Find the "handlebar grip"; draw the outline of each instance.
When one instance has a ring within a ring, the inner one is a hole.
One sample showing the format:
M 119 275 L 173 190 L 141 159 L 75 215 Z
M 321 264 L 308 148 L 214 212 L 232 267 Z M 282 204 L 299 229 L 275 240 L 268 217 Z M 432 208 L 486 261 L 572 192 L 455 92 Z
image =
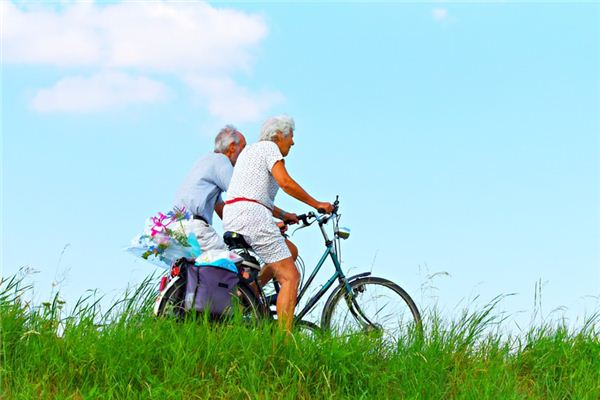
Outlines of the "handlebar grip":
M 307 214 L 300 214 L 302 215 L 297 215 L 297 218 L 305 224 L 309 223 L 307 221 L 307 216 L 308 218 Z
M 326 214 L 326 210 L 322 208 L 318 208 L 317 211 L 321 214 Z

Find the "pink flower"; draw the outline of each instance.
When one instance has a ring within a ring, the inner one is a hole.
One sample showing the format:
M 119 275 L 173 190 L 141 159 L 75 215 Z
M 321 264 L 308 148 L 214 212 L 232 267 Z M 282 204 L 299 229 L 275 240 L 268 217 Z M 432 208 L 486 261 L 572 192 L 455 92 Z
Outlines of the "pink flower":
M 158 217 L 151 217 L 151 220 L 154 225 L 151 229 L 151 236 L 153 237 L 158 234 L 166 232 L 167 227 L 172 221 L 167 222 L 166 224 L 162 222 L 168 217 L 159 211 L 158 216 Z
M 155 242 L 160 245 L 163 244 L 168 244 L 170 240 L 169 236 L 167 234 L 163 233 L 159 234 L 157 234 L 157 235 L 153 237 L 154 242 Z

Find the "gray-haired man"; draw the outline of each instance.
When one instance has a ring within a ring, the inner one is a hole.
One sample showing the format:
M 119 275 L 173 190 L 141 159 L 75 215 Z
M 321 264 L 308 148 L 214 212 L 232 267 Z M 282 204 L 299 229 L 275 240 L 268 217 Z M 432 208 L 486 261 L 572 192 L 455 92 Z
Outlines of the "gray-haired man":
M 227 125 L 216 135 L 214 152 L 204 155 L 195 164 L 184 180 L 175 198 L 174 205 L 179 208 L 183 207 L 193 215 L 193 219 L 188 221 L 183 225 L 187 233 L 195 233 L 203 251 L 226 249 L 223 240 L 212 227 L 213 211 L 221 218 L 224 203 L 220 194 L 228 189 L 234 166 L 240 153 L 246 145 L 246 141 L 243 135 L 232 125 Z

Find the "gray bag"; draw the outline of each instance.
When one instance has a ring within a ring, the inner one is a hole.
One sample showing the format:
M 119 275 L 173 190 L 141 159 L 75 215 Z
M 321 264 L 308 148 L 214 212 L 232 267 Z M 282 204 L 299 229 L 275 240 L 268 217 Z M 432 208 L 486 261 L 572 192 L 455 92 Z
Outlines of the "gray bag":
M 237 285 L 239 281 L 238 274 L 222 267 L 204 265 L 198 266 L 194 265 L 187 268 L 186 279 L 186 289 L 184 301 L 184 307 L 186 311 L 193 309 L 202 313 L 206 311 L 213 316 L 220 316 L 228 312 L 231 306 L 232 298 L 236 293 Z

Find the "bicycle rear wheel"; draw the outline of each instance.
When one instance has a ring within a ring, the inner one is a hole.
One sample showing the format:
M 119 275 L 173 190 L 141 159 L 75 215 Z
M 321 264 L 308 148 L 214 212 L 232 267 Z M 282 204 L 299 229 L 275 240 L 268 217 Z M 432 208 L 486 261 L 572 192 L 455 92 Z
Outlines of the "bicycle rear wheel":
M 421 318 L 416 305 L 407 292 L 393 282 L 382 278 L 372 277 L 366 277 L 357 279 L 349 283 L 351 290 L 351 294 L 343 287 L 333 294 L 324 307 L 321 326 L 325 330 L 341 335 L 357 333 L 366 333 L 379 336 L 386 342 L 396 341 L 400 336 L 405 335 L 415 324 L 419 330 Z
M 233 315 L 239 314 L 243 322 L 255 323 L 259 320 L 265 318 L 265 312 L 258 302 L 252 290 L 245 284 L 241 283 L 237 288 L 235 298 L 233 296 L 231 310 Z M 174 318 L 181 321 L 187 313 L 184 307 L 185 283 L 183 280 L 178 280 L 171 286 L 167 288 L 156 311 L 156 317 Z M 226 313 L 223 317 L 228 318 Z
M 182 279 L 178 279 L 174 284 L 166 289 L 164 294 L 161 299 L 159 305 L 156 310 L 155 314 L 157 317 L 174 318 L 179 320 L 184 318 L 186 312 L 184 308 L 185 283 Z
M 237 289 L 237 296 L 233 298 L 232 305 L 233 313 L 234 315 L 238 314 L 244 323 L 254 324 L 263 319 L 271 317 L 269 311 L 259 303 L 252 289 L 246 283 L 241 283 Z

